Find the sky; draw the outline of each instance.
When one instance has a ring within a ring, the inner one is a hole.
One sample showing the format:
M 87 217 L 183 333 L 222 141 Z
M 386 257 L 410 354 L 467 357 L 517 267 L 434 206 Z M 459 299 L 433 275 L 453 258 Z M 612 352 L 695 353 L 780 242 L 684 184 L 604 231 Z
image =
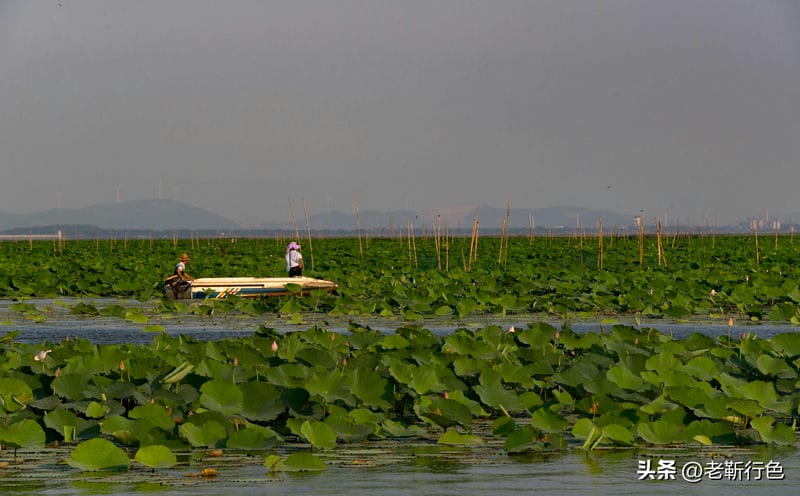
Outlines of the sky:
M 435 0 L 215 1 L 199 0 L 0 0 L 0 213 L 23 213 L 151 198 L 173 198 L 248 225 L 326 212 L 427 210 L 485 204 L 501 208 L 583 207 L 675 222 L 727 224 L 754 217 L 800 216 L 800 2 L 793 0 Z

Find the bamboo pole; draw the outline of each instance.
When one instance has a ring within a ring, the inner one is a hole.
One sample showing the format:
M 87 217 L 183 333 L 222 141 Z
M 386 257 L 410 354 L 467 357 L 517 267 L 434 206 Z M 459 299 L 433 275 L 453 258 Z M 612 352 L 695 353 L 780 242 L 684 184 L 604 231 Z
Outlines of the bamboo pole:
M 479 225 L 478 216 L 478 211 L 476 210 L 475 218 L 473 223 L 469 254 L 469 258 L 467 267 L 467 271 L 471 273 L 473 261 L 477 261 L 477 246 Z
M 359 246 L 359 250 L 361 267 L 364 268 L 364 261 L 362 241 L 361 235 L 360 216 L 359 210 L 358 197 L 357 192 L 355 195 L 354 204 L 355 216 L 357 228 L 357 234 Z
M 448 222 L 449 221 L 445 220 L 445 271 L 449 273 L 449 231 Z
M 311 264 L 311 270 L 314 270 L 314 262 L 312 241 L 310 224 L 307 206 L 306 202 L 304 196 L 302 199 L 306 224 L 309 253 L 309 256 Z
M 754 224 L 754 231 L 756 259 L 756 265 L 760 265 L 759 243 L 758 234 L 758 225 L 757 220 Z
M 639 258 L 639 262 L 640 268 L 643 267 L 644 251 L 644 217 L 643 215 L 639 218 L 638 227 L 638 238 Z
M 299 228 L 294 209 L 291 197 L 288 197 L 288 204 L 291 218 L 294 226 L 295 232 L 295 237 L 294 239 L 300 240 Z
M 441 215 L 439 214 L 434 225 L 434 239 L 438 270 L 441 272 L 442 271 L 441 248 Z
M 529 223 L 528 221 L 529 229 L 529 245 L 532 246 L 534 245 L 535 235 L 535 221 L 534 217 L 532 213 L 529 213 Z
M 774 250 L 777 255 L 778 251 L 778 241 L 779 235 L 778 237 L 779 232 L 778 223 L 773 221 L 774 231 L 775 245 Z
M 603 267 L 603 221 L 602 216 L 599 218 L 598 233 L 598 271 L 602 271 Z

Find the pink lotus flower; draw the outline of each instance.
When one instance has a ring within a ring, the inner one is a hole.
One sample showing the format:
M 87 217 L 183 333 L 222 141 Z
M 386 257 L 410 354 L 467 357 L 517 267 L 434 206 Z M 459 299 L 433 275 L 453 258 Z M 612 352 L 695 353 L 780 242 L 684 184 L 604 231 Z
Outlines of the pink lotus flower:
M 271 347 L 273 353 L 277 351 L 278 347 L 278 343 L 275 341 L 273 341 Z
M 509 333 L 513 333 L 515 332 L 515 328 L 513 325 L 509 327 L 507 331 Z
M 718 294 L 716 290 L 712 289 L 710 293 L 711 295 L 712 296 L 716 296 Z

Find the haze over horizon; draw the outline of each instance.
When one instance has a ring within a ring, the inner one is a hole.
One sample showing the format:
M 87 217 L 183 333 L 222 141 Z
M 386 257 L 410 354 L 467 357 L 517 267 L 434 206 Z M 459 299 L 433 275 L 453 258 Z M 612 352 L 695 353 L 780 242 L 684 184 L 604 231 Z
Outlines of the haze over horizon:
M 176 199 L 242 223 L 289 219 L 289 198 L 297 215 L 335 210 L 352 213 L 356 199 L 361 210 L 417 210 L 480 204 L 529 209 L 571 205 L 626 214 L 667 215 L 682 222 L 731 224 L 749 217 L 800 213 L 800 74 L 800 3 L 792 0 L 673 0 L 540 0 L 468 3 L 456 0 L 391 2 L 345 1 L 73 1 L 31 2 L 11 0 L 0 3 L 0 189 L 0 212 L 21 213 L 158 197 Z

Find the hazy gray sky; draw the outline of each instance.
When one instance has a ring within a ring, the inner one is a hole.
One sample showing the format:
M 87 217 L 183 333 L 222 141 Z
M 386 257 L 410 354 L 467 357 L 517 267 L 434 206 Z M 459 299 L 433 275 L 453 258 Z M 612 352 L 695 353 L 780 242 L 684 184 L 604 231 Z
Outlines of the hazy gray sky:
M 19 213 L 147 198 L 174 198 L 244 223 L 289 218 L 289 198 L 301 219 L 304 201 L 311 215 L 331 209 L 353 212 L 356 196 L 360 210 L 415 210 L 476 204 L 521 208 L 573 205 L 655 217 L 667 213 L 669 221 L 726 223 L 762 214 L 800 214 L 800 1 L 794 0 L 464 0 L 340 1 L 0 0 L 0 212 Z

